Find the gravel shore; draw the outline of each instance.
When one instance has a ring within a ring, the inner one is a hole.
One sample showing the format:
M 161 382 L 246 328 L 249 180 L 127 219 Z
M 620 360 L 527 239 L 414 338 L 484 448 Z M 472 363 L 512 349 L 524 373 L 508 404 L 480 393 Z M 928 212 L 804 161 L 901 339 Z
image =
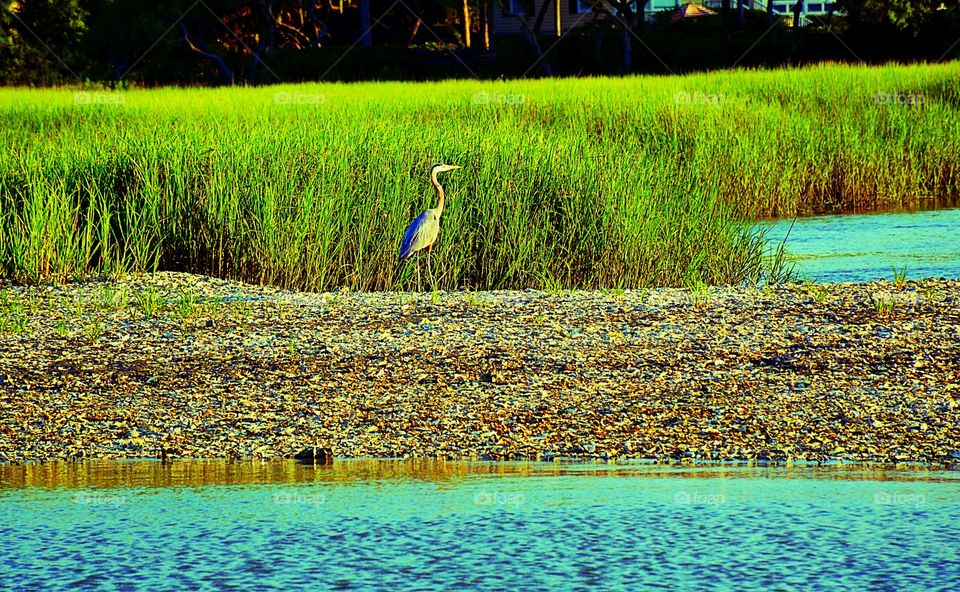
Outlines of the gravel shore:
M 566 457 L 615 459 L 917 462 L 946 467 L 960 463 L 960 281 L 817 285 L 803 284 L 764 288 L 712 288 L 698 292 L 677 289 L 597 292 L 351 293 L 314 294 L 283 291 L 185 274 L 162 273 L 62 286 L 0 286 L 0 462 L 37 459 L 181 457 L 268 458 L 289 456 L 310 445 L 330 447 L 338 457 L 425 457 L 510 460 Z

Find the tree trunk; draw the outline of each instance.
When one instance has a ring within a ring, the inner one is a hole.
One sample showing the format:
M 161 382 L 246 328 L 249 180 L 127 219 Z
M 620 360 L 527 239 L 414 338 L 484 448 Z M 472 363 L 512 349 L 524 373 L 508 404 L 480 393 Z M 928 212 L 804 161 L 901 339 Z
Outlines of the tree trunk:
M 471 48 L 471 20 L 469 8 L 469 0 L 463 0 L 463 4 L 462 8 L 463 14 L 464 36 L 464 44 L 467 49 Z
M 222 57 L 207 51 L 197 46 L 190 39 L 186 27 L 183 22 L 179 22 L 179 26 L 182 32 L 183 37 L 189 48 L 200 55 L 216 63 L 221 72 L 227 80 L 228 84 L 233 85 L 235 82 L 234 74 Z
M 594 56 L 598 71 L 605 71 L 602 48 L 603 40 L 605 33 L 603 29 L 599 27 L 594 27 L 593 31 L 594 41 Z
M 745 26 L 745 0 L 738 0 L 738 30 L 743 33 Z
M 773 27 L 775 20 L 775 14 L 773 10 L 773 0 L 766 0 L 767 2 L 766 11 L 767 15 L 768 27 Z M 771 36 L 771 41 L 770 45 L 771 53 L 774 53 L 776 49 L 776 43 L 777 31 L 773 29 Z
M 371 14 L 371 0 L 359 0 L 359 28 L 360 38 L 359 45 L 362 47 L 372 47 Z
M 488 0 L 484 0 L 485 12 L 485 25 L 486 47 L 488 51 L 494 52 L 496 48 L 496 36 L 494 16 L 493 11 L 497 9 L 495 3 Z
M 541 7 L 534 24 L 532 26 L 525 16 L 505 11 L 505 15 L 518 19 L 529 44 L 534 51 L 537 58 L 536 63 L 539 65 L 545 76 L 552 76 L 552 68 L 546 59 L 539 42 L 539 33 L 543 23 L 549 0 L 546 0 Z
M 535 53 L 537 58 L 536 62 L 538 63 L 545 76 L 552 76 L 552 68 L 546 60 L 536 34 L 531 28 L 527 27 L 524 30 L 528 42 Z
M 647 22 L 645 16 L 646 10 L 646 6 L 649 0 L 637 0 L 637 13 L 636 17 L 637 21 L 637 29 L 642 32 L 642 31 L 646 31 Z
M 623 74 L 630 74 L 632 71 L 632 47 L 630 35 L 630 29 L 627 23 L 623 21 L 622 26 L 622 40 L 623 62 Z
M 801 15 L 805 10 L 805 0 L 798 0 L 794 7 L 794 28 L 799 30 L 801 26 Z

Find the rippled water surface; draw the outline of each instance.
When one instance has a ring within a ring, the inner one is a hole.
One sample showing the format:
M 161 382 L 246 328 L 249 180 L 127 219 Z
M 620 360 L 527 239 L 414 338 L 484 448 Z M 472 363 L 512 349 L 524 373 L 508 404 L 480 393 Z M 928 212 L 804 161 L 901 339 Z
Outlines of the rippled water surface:
M 319 468 L 291 463 L 192 462 L 120 462 L 0 466 L 0 590 L 343 590 L 356 589 L 421 590 L 465 589 L 582 590 L 650 589 L 757 590 L 782 589 L 853 590 L 960 590 L 960 473 L 826 468 L 686 467 L 472 463 L 346 462 Z
M 805 278 L 823 282 L 859 282 L 893 278 L 892 267 L 901 268 L 906 266 L 908 280 L 932 277 L 960 278 L 960 208 L 905 213 L 845 214 L 797 219 L 786 243 L 788 258 Z M 767 236 L 770 245 L 775 246 L 782 241 L 793 220 L 781 220 L 772 224 Z

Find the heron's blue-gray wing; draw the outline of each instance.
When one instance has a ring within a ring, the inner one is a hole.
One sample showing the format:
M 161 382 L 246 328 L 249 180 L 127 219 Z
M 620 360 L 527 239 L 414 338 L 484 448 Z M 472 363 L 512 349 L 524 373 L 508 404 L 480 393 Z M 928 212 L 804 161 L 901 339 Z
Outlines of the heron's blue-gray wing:
M 407 258 L 415 252 L 414 247 L 417 241 L 418 235 L 423 228 L 426 220 L 427 212 L 424 211 L 410 223 L 405 232 L 402 240 L 400 252 L 400 258 Z

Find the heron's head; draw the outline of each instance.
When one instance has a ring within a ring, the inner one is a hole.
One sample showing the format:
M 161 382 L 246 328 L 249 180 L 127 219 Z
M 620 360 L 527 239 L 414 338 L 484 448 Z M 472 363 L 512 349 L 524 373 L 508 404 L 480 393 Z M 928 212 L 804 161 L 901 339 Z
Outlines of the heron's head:
M 461 166 L 455 165 L 449 165 L 441 163 L 438 163 L 432 166 L 431 175 L 435 175 L 442 172 L 445 172 L 462 168 Z

